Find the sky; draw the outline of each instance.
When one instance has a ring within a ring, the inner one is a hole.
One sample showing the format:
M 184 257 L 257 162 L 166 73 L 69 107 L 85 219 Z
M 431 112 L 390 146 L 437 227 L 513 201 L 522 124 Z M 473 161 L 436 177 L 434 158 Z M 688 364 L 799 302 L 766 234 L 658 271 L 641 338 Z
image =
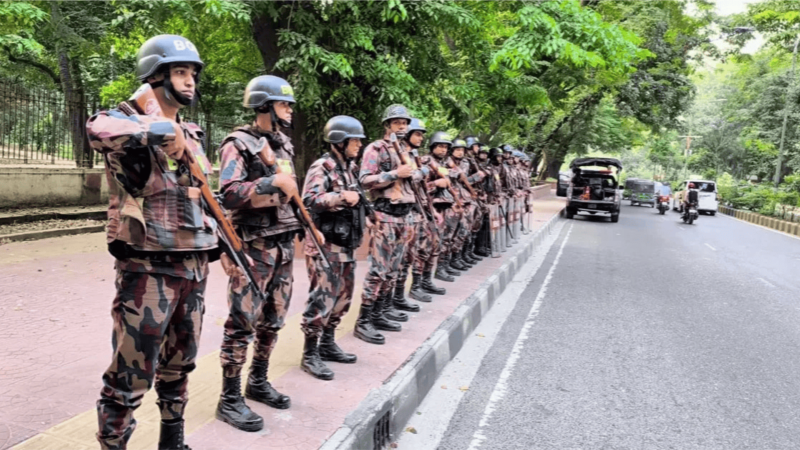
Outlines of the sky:
M 724 16 L 737 13 L 741 13 L 746 11 L 746 5 L 750 3 L 757 3 L 759 0 L 715 0 L 716 8 L 716 14 Z M 764 42 L 764 39 L 758 34 L 756 34 L 755 38 L 750 40 L 742 50 L 745 53 L 751 54 L 758 50 Z

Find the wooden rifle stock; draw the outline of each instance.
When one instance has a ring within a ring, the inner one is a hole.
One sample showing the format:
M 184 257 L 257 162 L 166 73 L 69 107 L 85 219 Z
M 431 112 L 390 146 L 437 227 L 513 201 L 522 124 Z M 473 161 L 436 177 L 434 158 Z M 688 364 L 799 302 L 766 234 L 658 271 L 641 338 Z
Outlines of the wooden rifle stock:
M 470 193 L 472 197 L 476 197 L 476 192 L 467 179 L 466 175 L 457 167 L 451 158 L 448 162 L 448 167 L 451 169 L 457 169 L 459 174 L 459 179 L 464 185 Z
M 390 140 L 392 147 L 403 165 L 410 165 L 411 163 L 410 159 L 407 153 L 403 152 L 400 147 L 397 137 L 394 133 L 391 133 Z M 421 214 L 425 214 L 426 210 L 423 206 L 421 200 L 421 195 L 411 179 L 404 179 L 408 184 L 415 198 L 416 202 Z M 432 221 L 434 217 L 430 211 Z
M 452 186 L 448 186 L 448 190 L 459 208 L 463 208 L 463 205 L 458 194 L 455 191 Z M 445 177 L 439 172 L 440 166 L 432 157 L 429 164 L 433 170 L 440 179 Z
M 221 248 L 230 258 L 234 264 L 242 270 L 248 283 L 254 294 L 263 299 L 267 298 L 257 285 L 243 250 L 243 244 L 236 231 L 212 192 L 202 168 L 193 154 L 189 149 L 184 149 L 181 161 L 190 170 L 191 176 L 199 186 L 204 207 L 216 221 L 219 227 Z M 150 115 L 163 117 L 163 113 L 151 86 L 146 83 L 141 86 L 125 104 L 120 105 L 124 113 Z
M 298 213 L 298 218 L 308 232 L 308 234 L 318 251 L 322 259 L 324 268 L 330 269 L 330 263 L 326 253 L 323 247 L 325 240 L 322 234 L 315 225 L 299 194 L 296 193 L 290 197 L 290 201 L 294 204 Z M 263 140 L 264 145 L 258 153 L 260 160 L 268 167 L 274 167 L 276 173 L 282 173 L 281 167 L 277 162 L 276 155 L 265 138 Z

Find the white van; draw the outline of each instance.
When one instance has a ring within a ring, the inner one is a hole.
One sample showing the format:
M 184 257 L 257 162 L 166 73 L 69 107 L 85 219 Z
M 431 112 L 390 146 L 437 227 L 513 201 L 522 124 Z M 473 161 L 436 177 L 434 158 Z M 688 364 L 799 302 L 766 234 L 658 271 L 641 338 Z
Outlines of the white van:
M 718 197 L 716 184 L 714 181 L 700 180 L 688 180 L 681 183 L 675 192 L 673 199 L 673 209 L 681 211 L 685 193 L 687 189 L 688 183 L 694 183 L 695 187 L 698 192 L 698 213 L 707 213 L 713 216 L 718 210 Z

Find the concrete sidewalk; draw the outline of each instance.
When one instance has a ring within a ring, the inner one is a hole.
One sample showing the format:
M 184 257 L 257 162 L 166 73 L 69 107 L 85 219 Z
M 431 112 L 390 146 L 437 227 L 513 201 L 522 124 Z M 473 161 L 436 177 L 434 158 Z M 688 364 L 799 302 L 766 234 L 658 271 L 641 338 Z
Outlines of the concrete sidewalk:
M 0 258 L 0 423 L 0 448 L 49 450 L 97 448 L 95 403 L 101 386 L 100 376 L 109 363 L 111 324 L 109 306 L 114 294 L 113 258 L 106 251 L 102 232 L 94 234 L 4 245 Z M 265 418 L 265 429 L 257 433 L 244 433 L 215 420 L 214 413 L 221 386 L 219 354 L 223 323 L 227 316 L 226 279 L 218 266 L 211 268 L 198 367 L 190 377 L 190 398 L 186 420 L 187 443 L 195 450 L 237 448 L 316 449 L 336 431 L 369 393 L 390 378 L 461 304 L 516 251 L 513 247 L 500 258 L 486 259 L 452 283 L 436 283 L 448 289 L 446 296 L 436 296 L 405 324 L 401 333 L 386 333 L 386 346 L 369 345 L 352 337 L 367 262 L 359 260 L 354 305 L 337 332 L 341 347 L 359 356 L 357 365 L 330 364 L 337 377 L 329 382 L 316 380 L 298 369 L 303 343 L 299 323 L 309 285 L 302 258 L 295 261 L 294 301 L 271 363 L 270 378 L 277 389 L 292 397 L 292 408 L 281 411 L 250 401 L 251 407 Z M 129 449 L 154 449 L 157 443 L 159 418 L 152 391 L 136 414 L 139 425 L 129 445 Z M 549 197 L 537 200 L 534 214 L 535 226 L 542 226 L 563 208 L 563 199 Z

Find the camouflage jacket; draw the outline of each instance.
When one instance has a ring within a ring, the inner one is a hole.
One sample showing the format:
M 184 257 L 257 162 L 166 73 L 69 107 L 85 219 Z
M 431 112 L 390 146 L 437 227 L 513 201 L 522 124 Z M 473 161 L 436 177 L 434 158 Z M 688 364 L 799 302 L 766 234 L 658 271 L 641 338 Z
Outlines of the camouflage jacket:
M 364 150 L 359 175 L 359 181 L 365 190 L 368 190 L 373 201 L 383 198 L 387 198 L 394 204 L 410 204 L 415 203 L 415 196 L 408 183 L 398 178 L 396 170 L 400 166 L 400 161 L 394 150 L 390 150 L 391 144 L 386 138 L 370 143 Z M 376 216 L 379 221 L 384 222 L 404 223 L 408 220 L 404 217 L 396 217 L 376 211 Z M 417 182 L 423 180 L 428 174 L 427 170 L 415 170 L 411 180 Z
M 201 278 L 207 275 L 208 256 L 204 252 L 217 250 L 216 222 L 202 209 L 199 183 L 191 178 L 187 167 L 168 161 L 167 156 L 159 146 L 175 139 L 172 121 L 154 116 L 126 115 L 118 109 L 97 113 L 87 121 L 86 128 L 90 146 L 104 157 L 109 189 L 107 240 L 109 248 L 118 260 L 117 267 L 127 271 L 162 273 L 189 278 Z M 203 131 L 196 125 L 178 120 L 186 138 L 187 146 L 207 174 L 211 167 L 203 151 L 202 144 Z M 185 255 L 197 254 L 196 258 L 187 260 L 180 255 L 158 263 L 143 260 L 133 260 L 124 255 L 133 254 L 144 256 L 146 252 L 181 252 Z M 171 163 L 178 169 L 171 170 Z
M 259 138 L 266 137 L 269 143 L 283 172 L 290 173 L 296 178 L 296 172 L 293 162 L 294 155 L 293 148 L 287 136 L 281 132 L 266 134 L 253 125 L 238 128 L 226 137 L 220 148 L 221 161 L 220 168 L 220 188 L 223 206 L 232 212 L 232 221 L 240 232 L 243 240 L 251 241 L 259 237 L 267 237 L 303 229 L 291 205 L 287 203 L 289 199 L 278 188 L 271 186 L 276 172 L 276 167 L 267 167 L 257 155 L 253 155 L 249 150 L 256 148 Z
M 445 166 L 450 169 L 449 175 L 451 179 L 451 184 L 461 200 L 462 204 L 469 204 L 473 202 L 472 195 L 460 178 L 460 174 L 468 175 L 469 163 L 463 158 L 458 162 L 452 157 L 447 158 Z M 467 176 L 467 181 L 471 185 L 480 180 L 480 175 L 477 173 L 472 176 Z M 454 166 L 454 168 L 451 167 L 451 162 Z M 468 170 L 464 170 L 465 167 Z
M 348 207 L 341 192 L 347 190 L 353 184 L 358 182 L 355 174 L 356 166 L 353 162 L 348 163 L 347 170 L 342 170 L 333 155 L 326 153 L 308 168 L 302 193 L 302 199 L 310 214 L 314 215 L 324 211 L 334 212 L 342 211 Z M 342 247 L 326 242 L 323 247 L 331 261 L 345 262 L 354 261 L 354 250 Z M 315 257 L 320 254 L 311 239 L 306 239 L 304 251 L 307 256 Z
M 435 186 L 434 181 L 442 176 L 450 178 L 449 171 L 444 164 L 445 158 L 441 159 L 429 155 L 421 158 L 421 163 L 429 168 L 431 174 L 428 176 L 427 189 L 429 194 L 432 199 L 434 205 L 441 207 L 444 205 L 452 205 L 455 201 L 454 197 L 447 188 L 439 188 Z M 439 175 L 434 174 L 434 168 L 431 162 L 435 162 Z

